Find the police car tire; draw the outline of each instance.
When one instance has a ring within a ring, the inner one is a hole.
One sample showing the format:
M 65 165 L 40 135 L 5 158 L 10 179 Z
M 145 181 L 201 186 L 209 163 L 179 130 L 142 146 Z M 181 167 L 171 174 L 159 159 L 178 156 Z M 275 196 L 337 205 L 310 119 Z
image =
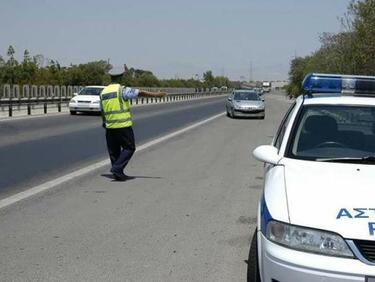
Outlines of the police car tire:
M 72 115 L 76 115 L 78 113 L 75 111 L 70 111 L 71 116 Z
M 257 244 L 257 230 L 255 230 L 254 233 L 251 244 L 249 253 L 248 264 L 247 278 L 247 282 L 261 282 L 259 271 L 258 257 Z

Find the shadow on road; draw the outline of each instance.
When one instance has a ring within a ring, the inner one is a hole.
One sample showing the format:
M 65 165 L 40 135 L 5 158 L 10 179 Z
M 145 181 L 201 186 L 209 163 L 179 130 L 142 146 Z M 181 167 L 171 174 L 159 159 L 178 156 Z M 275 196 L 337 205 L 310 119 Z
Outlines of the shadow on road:
M 146 176 L 138 176 L 130 175 L 132 176 L 128 175 L 133 179 L 129 179 L 129 180 L 140 179 L 163 179 L 163 177 Z M 115 179 L 113 175 L 113 174 L 108 173 L 106 174 L 101 174 L 101 176 L 112 180 L 115 181 Z

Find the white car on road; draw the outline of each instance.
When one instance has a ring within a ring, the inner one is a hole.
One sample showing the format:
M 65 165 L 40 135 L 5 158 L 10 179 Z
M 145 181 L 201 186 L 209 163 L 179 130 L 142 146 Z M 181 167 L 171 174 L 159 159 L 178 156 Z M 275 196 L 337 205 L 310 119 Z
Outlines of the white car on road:
M 77 95 L 70 100 L 69 105 L 69 109 L 71 114 L 74 115 L 78 112 L 99 112 L 101 111 L 100 100 L 100 95 L 101 91 L 106 87 L 104 86 L 87 86 L 82 89 L 81 89 Z
M 272 145 L 263 145 L 254 150 L 253 155 L 265 164 L 264 190 L 259 205 L 257 229 L 254 235 L 249 257 L 248 281 L 279 282 L 322 282 L 351 281 L 374 282 L 375 278 L 375 77 L 311 74 L 305 78 L 303 86 L 306 94 L 299 97 L 291 107 L 281 123 Z

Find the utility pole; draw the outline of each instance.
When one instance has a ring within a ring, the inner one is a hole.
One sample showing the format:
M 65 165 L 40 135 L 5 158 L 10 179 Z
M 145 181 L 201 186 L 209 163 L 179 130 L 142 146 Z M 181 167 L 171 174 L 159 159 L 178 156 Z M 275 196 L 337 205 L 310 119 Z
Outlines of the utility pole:
M 251 60 L 250 62 L 249 77 L 249 82 L 252 82 L 253 78 L 253 64 Z

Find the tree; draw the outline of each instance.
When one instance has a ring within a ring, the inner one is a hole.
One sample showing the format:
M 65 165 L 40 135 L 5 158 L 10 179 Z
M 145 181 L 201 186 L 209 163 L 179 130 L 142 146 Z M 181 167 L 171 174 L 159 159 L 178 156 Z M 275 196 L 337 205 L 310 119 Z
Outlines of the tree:
M 203 74 L 203 78 L 205 86 L 210 88 L 214 86 L 214 78 L 213 74 L 211 70 L 208 71 L 207 71 Z
M 20 65 L 14 57 L 15 52 L 13 47 L 9 46 L 7 53 L 8 59 L 6 62 L 0 55 L 0 83 L 34 84 L 39 85 L 108 85 L 111 81 L 110 77 L 108 73 L 112 67 L 107 60 L 99 60 L 77 65 L 61 66 L 59 62 L 55 60 L 46 58 L 41 54 L 31 56 L 29 50 L 24 50 L 22 63 L 21 61 Z M 211 71 L 207 71 L 204 76 L 207 82 L 203 83 L 198 79 L 169 79 L 159 80 L 151 71 L 124 66 L 125 71 L 121 83 L 128 86 L 139 87 L 168 87 L 197 88 L 228 85 L 232 83 L 225 77 L 214 77 Z
M 359 74 L 375 74 L 375 0 L 367 0 L 363 1 L 354 1 L 350 4 L 349 9 L 349 13 L 352 18 L 352 31 L 354 39 L 353 41 L 354 49 L 356 50 L 355 57 L 357 70 Z
M 0 68 L 4 67 L 5 65 L 5 61 L 1 55 L 0 57 Z
M 341 19 L 345 31 L 335 34 L 329 33 L 325 33 L 320 37 L 321 46 L 317 51 L 308 56 L 301 58 L 292 59 L 289 74 L 290 84 L 287 89 L 288 96 L 294 96 L 302 94 L 301 84 L 305 75 L 310 72 L 324 72 L 329 73 L 352 74 L 375 75 L 375 0 L 363 0 L 361 1 L 352 1 L 348 7 L 348 11 L 343 19 Z
M 8 48 L 7 52 L 7 56 L 14 59 L 15 50 L 14 49 L 12 45 L 11 44 Z
M 25 48 L 24 54 L 23 63 L 26 64 L 31 62 L 30 54 L 28 50 L 26 49 Z

